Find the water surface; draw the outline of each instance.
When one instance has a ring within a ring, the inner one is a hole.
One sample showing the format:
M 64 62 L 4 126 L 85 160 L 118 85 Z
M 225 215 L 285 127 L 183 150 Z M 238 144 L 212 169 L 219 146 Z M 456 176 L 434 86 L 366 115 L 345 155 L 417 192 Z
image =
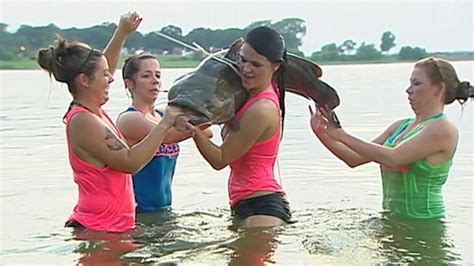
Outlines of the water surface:
M 300 264 L 369 264 L 395 262 L 456 263 L 472 263 L 474 167 L 473 152 L 473 107 L 471 102 L 462 110 L 458 104 L 452 104 L 445 111 L 459 129 L 459 144 L 450 175 L 444 189 L 447 216 L 442 223 L 409 223 L 381 214 L 381 183 L 378 165 L 372 163 L 351 170 L 326 150 L 312 133 L 309 126 L 308 101 L 292 94 L 287 96 L 287 115 L 277 172 L 286 192 L 297 223 L 273 230 L 252 232 L 231 230 L 226 186 L 228 170 L 214 171 L 200 156 L 192 141 L 183 141 L 173 188 L 174 203 L 172 212 L 139 217 L 140 229 L 130 235 L 119 236 L 108 234 L 94 236 L 78 234 L 63 226 L 77 199 L 77 192 L 67 158 L 64 128 L 61 119 L 71 99 L 66 87 L 52 82 L 43 71 L 0 71 L 1 96 L 0 121 L 1 155 L 0 176 L 1 237 L 1 262 L 26 264 L 117 263 L 145 263 L 176 262 L 183 265 L 192 264 L 215 265 L 257 265 L 263 261 L 281 265 Z M 324 66 L 324 79 L 336 88 L 342 100 L 337 112 L 343 126 L 350 132 L 364 139 L 372 139 L 394 120 L 412 115 L 405 93 L 413 63 L 394 64 Z M 130 104 L 118 72 L 111 93 L 111 99 L 104 107 L 114 118 Z M 454 65 L 462 79 L 474 81 L 473 62 L 455 62 Z M 182 69 L 164 69 L 164 88 L 168 88 L 173 79 L 190 70 Z M 166 97 L 164 93 L 159 100 L 161 106 L 165 105 Z M 213 127 L 217 137 L 219 128 Z

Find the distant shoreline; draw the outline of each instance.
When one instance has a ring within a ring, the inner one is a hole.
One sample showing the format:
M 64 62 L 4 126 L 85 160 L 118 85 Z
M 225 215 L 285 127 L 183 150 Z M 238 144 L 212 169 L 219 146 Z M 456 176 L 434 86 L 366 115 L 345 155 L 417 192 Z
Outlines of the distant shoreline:
M 41 69 L 35 59 L 20 59 L 18 60 L 14 60 L 10 61 L 4 60 L 0 60 L 0 70 L 30 70 Z M 192 68 L 196 67 L 199 63 L 199 61 L 185 58 L 174 58 L 162 57 L 164 58 L 159 57 L 161 68 Z
M 11 61 L 0 60 L 0 70 L 39 70 L 40 68 L 35 60 L 31 59 L 24 59 Z M 321 66 L 330 65 L 343 65 L 366 64 L 380 64 L 403 63 L 415 62 L 418 60 L 398 60 L 391 58 L 386 58 L 378 60 L 352 61 L 332 61 L 314 62 Z M 200 61 L 196 60 L 175 58 L 159 57 L 161 67 L 165 69 L 168 68 L 193 68 L 197 66 Z M 474 56 L 456 56 L 438 55 L 440 57 L 450 61 L 474 61 Z M 432 56 L 438 56 L 437 54 Z

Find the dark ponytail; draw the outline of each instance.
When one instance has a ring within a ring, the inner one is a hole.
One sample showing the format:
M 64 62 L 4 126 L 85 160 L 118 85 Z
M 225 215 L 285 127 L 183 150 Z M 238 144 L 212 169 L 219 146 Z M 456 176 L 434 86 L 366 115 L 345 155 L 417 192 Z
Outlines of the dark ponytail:
M 276 83 L 278 88 L 279 96 L 279 103 L 281 112 L 282 124 L 282 130 L 284 127 L 284 121 L 286 113 L 285 100 L 285 91 L 286 93 L 285 86 L 285 75 L 287 59 L 286 49 L 285 52 L 283 56 L 283 60 L 284 61 L 280 62 L 280 66 L 276 73 L 275 72 Z
M 270 27 L 262 26 L 249 31 L 245 38 L 245 42 L 250 44 L 256 52 L 264 56 L 272 63 L 279 63 L 280 65 L 279 69 L 274 74 L 273 80 L 275 81 L 278 87 L 279 97 L 279 103 L 281 112 L 282 124 L 283 129 L 285 114 L 285 86 L 284 73 L 286 69 L 287 55 L 285 41 L 282 35 Z

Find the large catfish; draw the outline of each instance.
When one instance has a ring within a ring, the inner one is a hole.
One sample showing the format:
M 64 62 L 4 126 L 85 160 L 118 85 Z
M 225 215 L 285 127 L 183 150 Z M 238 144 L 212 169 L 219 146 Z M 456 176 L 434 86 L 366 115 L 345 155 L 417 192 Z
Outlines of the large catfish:
M 239 51 L 244 41 L 240 38 L 227 50 L 207 57 L 195 70 L 175 80 L 170 89 L 168 96 L 169 104 L 181 107 L 192 124 L 210 123 L 215 124 L 225 123 L 233 119 L 236 113 L 244 104 L 249 96 L 247 90 L 242 86 L 238 67 Z M 339 97 L 333 88 L 319 79 L 322 74 L 321 68 L 313 62 L 289 53 L 284 77 L 285 85 L 285 90 L 313 100 L 320 106 L 328 106 L 331 110 L 339 105 Z

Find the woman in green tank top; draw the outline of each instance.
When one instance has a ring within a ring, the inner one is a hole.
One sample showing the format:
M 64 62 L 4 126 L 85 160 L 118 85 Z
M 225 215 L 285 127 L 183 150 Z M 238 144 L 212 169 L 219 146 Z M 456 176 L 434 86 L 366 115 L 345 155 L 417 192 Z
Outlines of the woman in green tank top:
M 457 100 L 462 104 L 470 97 L 474 96 L 469 82 L 460 82 L 454 69 L 450 63 L 444 60 L 435 58 L 427 58 L 416 63 L 410 78 L 410 85 L 406 90 L 411 108 L 415 114 L 414 118 L 396 121 L 371 142 L 364 141 L 353 136 L 331 122 L 329 110 L 319 107 L 314 114 L 310 107 L 311 116 L 311 127 L 318 138 L 332 153 L 352 168 L 370 162 L 379 163 L 381 167 L 383 188 L 383 208 L 391 213 L 400 217 L 422 219 L 436 218 L 443 217 L 445 212 L 442 194 L 442 186 L 446 181 L 456 148 L 458 137 L 456 126 L 447 120 L 443 112 L 445 105 Z

